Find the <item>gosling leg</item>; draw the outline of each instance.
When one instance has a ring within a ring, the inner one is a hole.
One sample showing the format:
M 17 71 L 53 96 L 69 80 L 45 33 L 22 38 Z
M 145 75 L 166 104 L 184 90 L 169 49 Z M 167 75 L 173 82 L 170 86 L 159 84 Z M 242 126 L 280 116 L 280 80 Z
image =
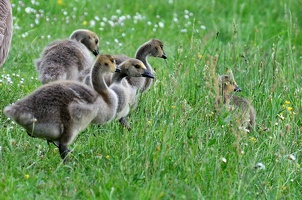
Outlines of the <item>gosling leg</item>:
M 121 117 L 123 118 L 119 119 L 119 121 L 123 127 L 127 128 L 128 131 L 131 131 L 131 128 L 126 118 L 127 117 Z
M 60 155 L 64 162 L 65 164 L 67 161 L 67 156 L 70 151 L 67 146 L 68 145 L 62 144 L 60 142 L 59 147 L 59 149 Z

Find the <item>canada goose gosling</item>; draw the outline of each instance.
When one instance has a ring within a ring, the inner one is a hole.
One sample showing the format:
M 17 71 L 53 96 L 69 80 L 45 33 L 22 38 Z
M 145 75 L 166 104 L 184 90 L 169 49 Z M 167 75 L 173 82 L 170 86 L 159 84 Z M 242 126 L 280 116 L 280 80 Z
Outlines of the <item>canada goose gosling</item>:
M 132 58 L 130 58 L 120 64 L 118 67 L 120 69 L 120 73 L 114 73 L 112 79 L 112 83 L 109 87 L 116 93 L 118 97 L 118 106 L 117 110 L 116 119 L 125 127 L 129 130 L 131 129 L 126 119 L 129 113 L 130 109 L 130 107 L 134 106 L 134 105 L 136 101 L 136 93 L 137 93 L 136 89 L 131 86 L 124 78 L 127 77 L 145 77 L 152 78 L 153 80 L 154 77 L 147 69 L 145 65 L 140 60 Z
M 5 115 L 13 120 L 24 128 L 30 136 L 45 139 L 49 142 L 52 142 L 58 146 L 61 157 L 65 162 L 69 151 L 68 146 L 74 141 L 78 134 L 88 126 L 95 119 L 100 123 L 105 123 L 111 120 L 115 115 L 117 107 L 117 95 L 107 87 L 93 81 L 96 90 L 86 85 L 76 81 L 57 81 L 44 85 L 25 97 L 15 103 L 4 108 Z M 95 73 L 92 77 L 101 81 L 106 73 L 112 73 L 116 70 L 116 66 L 112 56 L 108 55 L 99 55 L 92 68 Z
M 94 61 L 94 59 L 90 52 L 97 56 L 99 52 L 99 39 L 97 35 L 93 32 L 88 30 L 80 29 L 75 31 L 71 34 L 69 39 L 62 40 L 58 40 L 51 43 L 45 47 L 40 58 L 35 61 L 36 69 L 39 75 L 39 78 L 43 84 L 58 80 L 76 80 L 80 72 L 86 68 L 90 68 Z
M 254 108 L 247 99 L 233 95 L 229 94 L 232 92 L 240 92 L 241 90 L 236 83 L 231 70 L 227 70 L 228 74 L 220 76 L 219 77 L 219 81 L 221 96 L 220 98 L 216 99 L 215 103 L 217 107 L 221 103 L 221 99 L 223 104 L 229 106 L 230 110 L 236 109 L 236 114 L 238 117 L 240 122 L 240 126 L 249 130 L 255 129 L 255 125 L 256 113 Z
M 139 47 L 135 54 L 135 58 L 142 61 L 146 67 L 148 71 L 154 74 L 152 67 L 148 62 L 148 58 L 149 56 L 154 57 L 165 59 L 167 59 L 166 53 L 164 51 L 164 47 L 163 42 L 157 39 L 151 39 Z M 127 77 L 127 79 L 131 85 L 138 88 L 140 92 L 145 92 L 149 90 L 153 81 L 154 80 L 149 78 L 135 77 Z M 129 58 L 128 56 L 124 55 L 117 55 L 115 56 L 117 64 L 119 64 Z

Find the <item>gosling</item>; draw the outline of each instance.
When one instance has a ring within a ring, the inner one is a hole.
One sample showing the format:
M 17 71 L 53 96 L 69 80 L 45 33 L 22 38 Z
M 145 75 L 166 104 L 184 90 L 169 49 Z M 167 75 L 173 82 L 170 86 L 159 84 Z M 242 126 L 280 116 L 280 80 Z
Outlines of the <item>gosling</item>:
M 109 87 L 117 94 L 118 98 L 118 106 L 117 110 L 116 119 L 125 127 L 129 130 L 131 130 L 131 128 L 128 123 L 126 119 L 129 113 L 130 109 L 134 106 L 136 102 L 136 98 L 137 90 L 130 85 L 127 80 L 123 79 L 126 77 L 147 77 L 153 79 L 154 77 L 147 69 L 145 65 L 140 60 L 132 58 L 130 58 L 120 64 L 118 67 L 121 71 L 118 73 L 114 73 L 112 77 L 112 83 Z
M 1 12 L 0 17 L 0 69 L 2 65 L 3 65 L 7 58 L 11 45 L 12 36 L 13 30 L 12 8 L 9 0 L 0 0 L 0 8 Z
M 99 53 L 99 37 L 93 32 L 88 30 L 82 29 L 78 29 L 72 33 L 69 39 L 59 40 L 53 42 L 47 46 L 45 48 L 40 58 L 35 61 L 36 69 L 39 75 L 39 78 L 43 85 L 44 84 L 58 80 L 76 80 L 80 71 L 84 69 L 92 66 L 94 59 L 90 52 L 92 52 L 96 57 Z
M 147 60 L 149 56 L 165 59 L 167 59 L 166 53 L 164 51 L 164 47 L 163 42 L 157 39 L 152 39 L 150 40 L 139 47 L 135 55 L 135 58 L 142 61 L 147 68 L 147 70 L 153 74 L 154 74 L 154 72 L 151 65 L 149 64 Z M 145 92 L 149 90 L 153 82 L 153 78 L 133 77 L 127 77 L 128 82 L 134 87 L 138 89 L 140 93 Z M 128 56 L 124 55 L 115 55 L 115 57 L 117 65 L 129 58 Z
M 220 88 L 221 96 L 215 100 L 216 107 L 221 107 L 221 103 L 222 103 L 227 106 L 227 107 L 230 111 L 234 109 L 234 111 L 238 117 L 239 121 L 238 119 L 239 126 L 244 128 L 248 130 L 248 131 L 255 130 L 256 123 L 255 121 L 256 117 L 256 113 L 254 108 L 247 99 L 240 97 L 237 96 L 233 94 L 229 94 L 232 92 L 240 92 L 241 90 L 236 83 L 234 79 L 233 75 L 231 71 L 229 71 L 229 74 L 225 75 L 219 76 L 219 84 Z
M 104 82 L 104 76 L 108 73 L 112 73 L 116 71 L 116 65 L 112 56 L 108 55 L 99 55 L 96 60 L 92 68 L 92 80 L 93 88 L 76 81 L 65 80 L 52 82 L 41 87 L 32 93 L 13 104 L 4 108 L 4 112 L 6 116 L 12 119 L 18 124 L 25 128 L 29 136 L 45 139 L 49 142 L 52 142 L 58 146 L 61 157 L 65 162 L 69 151 L 68 146 L 74 141 L 78 134 L 88 126 L 92 122 L 100 124 L 106 123 L 112 120 L 116 114 L 117 104 L 117 96 Z

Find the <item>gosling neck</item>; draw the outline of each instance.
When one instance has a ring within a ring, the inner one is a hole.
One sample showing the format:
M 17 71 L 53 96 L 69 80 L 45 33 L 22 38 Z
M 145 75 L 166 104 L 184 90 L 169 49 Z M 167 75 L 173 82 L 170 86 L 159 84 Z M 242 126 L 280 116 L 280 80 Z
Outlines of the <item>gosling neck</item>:
M 91 84 L 95 91 L 102 95 L 103 94 L 108 90 L 108 87 L 106 83 L 105 84 L 104 75 L 99 67 L 93 67 L 91 71 Z
M 227 104 L 229 99 L 229 92 L 225 91 L 222 87 L 222 92 L 223 104 Z
M 152 45 L 148 44 L 144 44 L 146 45 L 141 46 L 136 53 L 135 58 L 136 56 L 136 59 L 140 60 L 145 64 L 146 68 L 150 71 L 151 68 L 147 61 L 147 58 L 150 54 L 150 46 Z
M 125 73 L 119 72 L 115 72 L 112 77 L 112 82 L 117 83 L 121 83 L 122 79 L 126 77 L 127 75 Z

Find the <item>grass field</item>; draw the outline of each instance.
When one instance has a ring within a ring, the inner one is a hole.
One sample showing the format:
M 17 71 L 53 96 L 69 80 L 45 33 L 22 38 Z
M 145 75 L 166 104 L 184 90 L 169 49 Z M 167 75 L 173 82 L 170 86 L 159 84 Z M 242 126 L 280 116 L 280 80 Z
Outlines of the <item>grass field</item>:
M 0 199 L 300 199 L 302 195 L 302 168 L 301 164 L 302 126 L 301 115 L 302 107 L 302 69 L 301 2 L 292 0 L 240 1 L 195 1 L 191 0 L 119 1 L 68 0 L 48 1 L 29 0 L 17 1 L 13 0 L 14 32 L 12 46 L 8 60 L 0 70 L 0 110 L 41 86 L 32 61 L 39 57 L 44 47 L 54 40 L 68 37 L 75 29 L 86 28 L 95 31 L 101 37 L 100 52 L 105 53 L 133 55 L 140 45 L 152 38 L 157 38 L 163 41 L 165 50 L 168 57 L 167 61 L 150 57 L 149 62 L 156 71 L 156 78 L 150 91 L 142 95 L 138 109 L 132 112 L 129 120 L 132 127 L 131 131 L 123 130 L 116 121 L 101 127 L 90 125 L 71 146 L 70 162 L 64 166 L 54 145 L 48 146 L 44 140 L 30 138 L 22 128 L 0 113 Z M 232 69 L 238 85 L 242 88 L 242 92 L 237 94 L 250 100 L 257 111 L 257 129 L 248 133 L 240 129 L 229 113 L 215 114 L 213 104 L 215 96 L 214 74 L 223 74 L 227 67 Z M 254 167 L 259 163 L 264 165 L 258 169 Z

